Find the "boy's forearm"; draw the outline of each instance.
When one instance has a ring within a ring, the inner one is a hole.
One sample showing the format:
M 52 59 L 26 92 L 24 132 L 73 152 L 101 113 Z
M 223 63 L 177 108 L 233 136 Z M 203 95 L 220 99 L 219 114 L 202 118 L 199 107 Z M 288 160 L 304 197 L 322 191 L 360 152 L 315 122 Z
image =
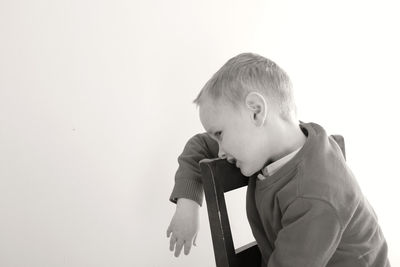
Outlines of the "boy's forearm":
M 190 199 L 196 202 L 201 206 L 203 199 L 203 189 L 201 179 L 201 173 L 199 165 L 199 161 L 205 158 L 214 158 L 218 157 L 218 143 L 205 133 L 194 135 L 187 143 L 182 153 L 178 158 L 179 166 L 175 176 L 175 184 L 169 200 L 176 203 L 179 198 L 183 198 Z
M 178 199 L 185 198 L 185 199 L 189 199 L 196 202 L 197 204 L 201 206 L 202 205 L 203 197 L 203 190 L 202 183 L 200 183 L 194 179 L 175 179 L 175 183 L 174 187 L 170 196 L 170 201 L 174 202 L 172 203 L 177 203 Z
M 194 201 L 186 198 L 179 198 L 177 202 L 177 207 L 180 208 L 189 208 L 193 210 L 194 209 L 198 209 L 200 207 L 197 202 Z

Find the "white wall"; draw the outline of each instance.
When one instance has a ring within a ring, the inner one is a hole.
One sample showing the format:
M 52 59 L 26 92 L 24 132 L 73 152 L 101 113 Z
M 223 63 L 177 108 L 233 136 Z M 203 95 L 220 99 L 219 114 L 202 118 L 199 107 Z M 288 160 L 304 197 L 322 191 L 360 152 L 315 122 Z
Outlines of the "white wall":
M 190 255 L 175 259 L 168 249 L 168 239 L 164 235 L 175 207 L 168 200 L 177 166 L 176 158 L 188 138 L 202 130 L 195 107 L 191 102 L 207 79 L 229 58 L 241 52 L 252 51 L 273 59 L 290 74 L 294 82 L 301 120 L 319 122 L 331 133 L 340 133 L 346 137 L 348 159 L 363 189 L 376 211 L 389 244 L 392 266 L 400 265 L 400 238 L 398 206 L 398 158 L 399 145 L 398 63 L 400 59 L 398 32 L 400 21 L 395 1 L 210 1 L 121 1 L 89 0 L 55 1 L 1 0 L 0 8 L 0 266 L 16 266 L 213 266 L 214 262 L 206 210 L 202 208 L 201 227 L 197 246 Z

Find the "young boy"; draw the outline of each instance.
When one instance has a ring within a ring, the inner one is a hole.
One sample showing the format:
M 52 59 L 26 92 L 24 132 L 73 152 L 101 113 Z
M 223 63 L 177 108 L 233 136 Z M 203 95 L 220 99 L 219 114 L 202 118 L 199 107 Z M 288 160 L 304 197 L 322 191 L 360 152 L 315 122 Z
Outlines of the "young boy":
M 363 195 L 351 171 L 347 165 L 340 148 L 333 138 L 327 135 L 322 127 L 313 123 L 298 123 L 290 79 L 284 71 L 272 61 L 258 55 L 246 53 L 230 59 L 206 84 L 194 102 L 199 106 L 200 119 L 207 133 L 194 136 L 187 144 L 179 160 L 175 186 L 171 196 L 171 201 L 177 202 L 177 208 L 167 232 L 167 237 L 172 233 L 170 240 L 170 249 L 178 256 L 182 248 L 188 253 L 197 233 L 199 207 L 202 202 L 202 188 L 198 163 L 201 159 L 219 157 L 224 158 L 239 168 L 242 174 L 249 177 L 258 172 L 257 178 L 249 178 L 247 197 L 247 216 L 254 236 L 261 251 L 263 266 L 334 266 L 339 267 L 372 266 L 381 267 L 390 266 L 387 256 L 387 245 L 372 208 Z

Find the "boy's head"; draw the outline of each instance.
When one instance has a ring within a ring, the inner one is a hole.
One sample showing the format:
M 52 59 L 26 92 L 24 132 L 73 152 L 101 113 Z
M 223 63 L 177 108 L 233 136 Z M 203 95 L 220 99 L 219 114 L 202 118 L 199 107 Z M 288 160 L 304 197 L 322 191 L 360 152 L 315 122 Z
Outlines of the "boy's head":
M 296 109 L 293 98 L 291 81 L 286 73 L 274 62 L 261 56 L 250 53 L 243 53 L 231 59 L 221 67 L 206 84 L 194 101 L 200 108 L 200 119 L 205 129 L 220 145 L 219 157 L 224 157 L 231 162 L 236 162 L 236 166 L 240 168 L 244 175 L 249 176 L 261 169 L 269 158 L 274 142 L 278 136 L 280 127 L 286 122 L 290 124 L 296 121 Z
M 270 109 L 273 108 L 282 119 L 292 120 L 296 113 L 296 108 L 293 97 L 291 80 L 284 70 L 282 69 L 273 61 L 253 53 L 242 53 L 228 60 L 212 77 L 204 86 L 195 100 L 194 103 L 200 106 L 203 102 L 211 100 L 215 102 L 221 100 L 234 106 L 243 105 L 248 94 L 252 92 L 257 92 L 264 97 Z

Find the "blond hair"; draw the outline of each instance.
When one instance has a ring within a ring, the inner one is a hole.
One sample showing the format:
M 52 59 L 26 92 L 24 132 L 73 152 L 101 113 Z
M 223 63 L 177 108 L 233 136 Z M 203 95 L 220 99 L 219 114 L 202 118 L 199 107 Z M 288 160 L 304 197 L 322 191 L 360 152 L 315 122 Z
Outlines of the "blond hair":
M 197 97 L 193 102 L 198 105 L 201 105 L 205 99 L 212 100 L 223 100 L 234 105 L 243 104 L 246 97 L 250 92 L 258 92 L 265 96 L 268 104 L 273 105 L 284 118 L 291 119 L 296 115 L 296 109 L 292 89 L 292 84 L 289 77 L 286 72 L 282 69 L 273 61 L 253 53 L 242 53 L 228 60 L 212 77 L 204 86 Z

